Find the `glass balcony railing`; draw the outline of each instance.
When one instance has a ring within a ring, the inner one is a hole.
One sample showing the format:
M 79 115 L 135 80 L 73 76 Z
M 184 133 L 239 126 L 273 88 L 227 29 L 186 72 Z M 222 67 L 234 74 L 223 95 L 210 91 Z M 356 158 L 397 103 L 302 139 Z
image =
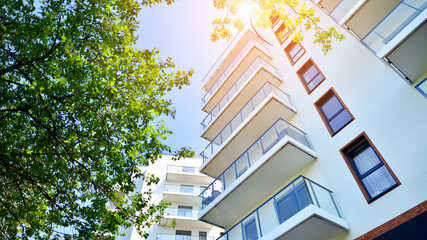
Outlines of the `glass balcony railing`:
M 204 236 L 188 235 L 170 234 L 158 233 L 156 236 L 156 240 L 215 240 L 215 238 L 211 236 Z
M 202 106 L 203 107 L 210 99 L 216 91 L 234 70 L 235 68 L 241 61 L 248 51 L 250 49 L 255 46 L 261 50 L 267 53 L 268 53 L 268 51 L 266 47 L 251 38 L 245 45 L 223 72 L 218 78 L 212 86 L 203 97 L 201 100 Z
M 377 53 L 399 33 L 403 29 L 424 10 L 427 6 L 427 0 L 403 0 L 374 28 L 368 33 L 362 41 L 364 44 L 374 52 Z
M 246 119 L 263 101 L 273 94 L 284 101 L 291 106 L 292 106 L 289 95 L 279 89 L 270 83 L 268 81 L 249 101 L 233 118 L 221 131 L 208 145 L 200 154 L 202 157 L 204 162 L 208 161 L 217 151 L 222 144 Z
M 235 36 L 217 60 L 207 73 L 202 80 L 202 84 L 203 82 L 205 84 L 211 77 L 215 71 L 221 64 L 234 48 L 244 34 L 246 32 L 242 31 L 241 31 Z
M 199 195 L 204 189 L 205 188 L 196 187 L 189 185 L 185 185 L 169 184 L 165 184 L 164 187 L 164 191 L 166 192 L 170 192 L 188 194 Z
M 185 166 L 175 165 L 168 165 L 167 168 L 167 172 L 182 173 L 197 173 L 200 171 L 194 167 Z
M 164 212 L 164 216 L 173 217 L 180 217 L 197 218 L 198 216 L 198 210 L 196 209 L 189 208 L 171 207 L 167 207 Z
M 263 59 L 257 57 L 253 62 L 246 70 L 225 95 L 211 111 L 205 118 L 201 123 L 201 131 L 205 130 L 210 123 L 214 120 L 217 115 L 227 104 L 234 96 L 240 88 L 250 80 L 254 73 L 261 65 L 269 71 L 279 76 L 280 76 L 279 70 L 273 66 L 269 63 Z
M 341 0 L 335 8 L 331 11 L 330 15 L 335 21 L 339 22 L 355 5 L 359 0 Z
M 266 235 L 272 230 L 311 204 L 320 208 L 341 218 L 342 218 L 336 204 L 331 191 L 316 183 L 302 176 L 300 176 L 269 199 L 238 223 L 231 228 L 220 237 L 217 239 L 222 240 L 253 240 L 258 239 Z
M 200 208 L 203 209 L 208 205 L 233 183 L 271 149 L 277 143 L 286 136 L 291 137 L 311 149 L 307 137 L 305 133 L 284 120 L 283 119 L 279 119 L 241 155 L 217 178 L 199 195 L 200 204 Z

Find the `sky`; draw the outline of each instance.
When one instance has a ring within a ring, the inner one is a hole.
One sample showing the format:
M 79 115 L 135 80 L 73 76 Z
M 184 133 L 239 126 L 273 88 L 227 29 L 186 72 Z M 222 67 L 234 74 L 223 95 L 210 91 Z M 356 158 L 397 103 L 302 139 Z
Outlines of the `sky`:
M 172 147 L 174 151 L 184 146 L 189 147 L 194 150 L 197 156 L 207 146 L 208 142 L 200 137 L 200 123 L 206 115 L 201 109 L 201 99 L 205 93 L 202 89 L 202 79 L 225 49 L 228 44 L 225 40 L 221 40 L 214 43 L 210 41 L 210 36 L 213 30 L 212 22 L 215 17 L 221 17 L 223 13 L 216 10 L 213 5 L 213 0 L 176 0 L 176 2 L 170 5 L 164 4 L 143 8 L 139 17 L 140 25 L 139 29 L 137 33 L 139 37 L 136 47 L 143 49 L 159 49 L 161 58 L 171 57 L 176 66 L 176 70 L 183 70 L 187 71 L 194 68 L 194 72 L 190 86 L 186 86 L 182 89 L 171 92 L 167 97 L 172 99 L 173 105 L 177 112 L 175 119 L 170 118 L 166 118 L 166 126 L 173 131 L 173 135 L 169 135 L 165 143 Z

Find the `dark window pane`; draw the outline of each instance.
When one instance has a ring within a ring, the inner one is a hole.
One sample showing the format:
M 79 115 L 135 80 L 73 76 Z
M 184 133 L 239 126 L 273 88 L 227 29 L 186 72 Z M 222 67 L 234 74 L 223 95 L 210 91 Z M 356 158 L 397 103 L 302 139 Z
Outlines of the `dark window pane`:
M 305 50 L 301 48 L 300 47 L 300 51 L 292 58 L 294 63 L 305 53 Z
M 298 208 L 297 201 L 295 197 L 295 193 L 291 190 L 285 195 L 280 199 L 277 202 L 277 207 L 279 212 L 280 222 L 281 223 L 282 223 L 291 217 L 299 211 Z
M 306 86 L 311 90 L 312 90 L 324 80 L 324 78 L 320 73 Z
M 349 122 L 353 119 L 352 118 L 348 112 L 344 109 L 344 110 L 332 119 L 329 123 L 331 128 L 334 133 L 341 129 L 342 128 Z

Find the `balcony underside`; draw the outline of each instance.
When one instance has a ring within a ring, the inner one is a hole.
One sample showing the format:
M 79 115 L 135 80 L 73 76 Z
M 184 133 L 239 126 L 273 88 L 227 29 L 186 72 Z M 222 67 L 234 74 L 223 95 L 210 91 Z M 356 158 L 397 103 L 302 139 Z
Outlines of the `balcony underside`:
M 260 68 L 243 88 L 239 90 L 240 92 L 231 99 L 229 103 L 213 121 L 203 132 L 201 136 L 202 137 L 210 141 L 212 141 L 216 136 L 233 118 L 245 105 L 264 84 L 269 82 L 277 88 L 283 81 L 277 76 L 264 68 Z
M 246 70 L 253 62 L 257 57 L 259 57 L 269 62 L 271 61 L 272 57 L 265 52 L 256 47 L 253 47 L 246 56 L 244 56 L 242 61 L 236 66 L 234 70 L 227 78 L 223 83 L 215 92 L 213 95 L 206 103 L 202 108 L 202 110 L 208 113 L 212 111 L 212 110 L 228 91 L 235 83 Z
M 199 200 L 198 199 L 198 195 L 194 194 L 177 193 L 173 192 L 164 192 L 163 195 L 163 200 L 168 202 L 179 203 L 183 203 L 187 204 L 192 205 L 198 204 Z
M 299 171 L 315 159 L 316 155 L 312 150 L 290 137 L 286 136 L 273 146 L 270 150 L 245 172 L 232 184 L 199 213 L 199 219 L 200 219 L 219 226 L 228 227 L 237 220 L 267 197 L 273 193 Z
M 166 175 L 166 181 L 171 182 L 175 182 L 190 183 L 194 184 L 196 183 L 202 185 L 209 185 L 212 180 L 210 177 L 202 174 L 194 173 L 181 173 L 171 172 L 167 172 Z
M 165 216 L 160 219 L 159 224 L 164 226 L 168 226 L 172 224 L 173 220 L 175 220 L 176 226 L 175 224 L 175 228 L 193 228 L 210 229 L 211 225 L 205 222 L 197 220 L 196 218 L 190 217 L 170 216 Z
M 217 177 L 227 168 L 250 146 L 271 126 L 280 118 L 285 119 L 289 119 L 297 111 L 291 106 L 275 96 L 276 95 L 271 95 L 263 101 L 243 123 L 229 136 L 227 141 L 222 144 L 223 147 L 209 160 L 200 167 L 200 171 L 210 176 Z
M 330 240 L 338 236 L 348 230 L 348 226 L 346 221 L 313 205 L 309 205 L 304 209 L 299 212 L 264 236 L 259 240 L 268 240 L 272 239 L 279 240 L 295 239 L 314 240 Z

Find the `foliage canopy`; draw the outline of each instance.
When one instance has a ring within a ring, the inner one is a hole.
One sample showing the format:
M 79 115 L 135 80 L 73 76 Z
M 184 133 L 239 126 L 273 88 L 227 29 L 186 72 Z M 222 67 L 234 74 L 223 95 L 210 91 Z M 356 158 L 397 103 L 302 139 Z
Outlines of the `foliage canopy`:
M 303 31 L 314 30 L 315 34 L 314 43 L 321 45 L 324 55 L 332 49 L 332 41 L 335 40 L 341 41 L 345 38 L 344 34 L 339 34 L 333 26 L 328 29 L 324 29 L 319 25 L 320 19 L 315 14 L 314 9 L 310 8 L 304 3 L 301 4 L 298 0 L 213 0 L 215 8 L 222 10 L 226 10 L 226 16 L 222 18 L 218 18 L 213 21 L 214 29 L 210 40 L 215 41 L 221 38 L 230 39 L 233 35 L 233 29 L 240 31 L 245 27 L 244 18 L 250 18 L 250 23 L 252 28 L 260 27 L 267 28 L 271 27 L 272 23 L 271 19 L 278 18 L 284 23 L 285 29 L 280 34 L 282 38 L 289 33 L 293 33 L 293 42 L 300 42 L 304 36 Z
M 172 150 L 161 142 L 171 131 L 155 119 L 162 115 L 175 116 L 171 101 L 165 98 L 165 94 L 172 89 L 188 84 L 193 72 L 173 71 L 174 63 L 169 59 L 161 59 L 157 50 L 141 50 L 134 48 L 137 38 L 134 33 L 138 26 L 137 16 L 141 9 L 162 2 L 170 4 L 172 0 L 42 0 L 0 0 L 0 219 L 0 238 L 25 238 L 48 239 L 60 237 L 64 238 L 93 239 L 98 237 L 113 238 L 121 226 L 125 228 L 135 224 L 141 229 L 156 221 L 156 216 L 168 204 L 150 205 L 150 191 L 131 195 L 135 188 L 132 178 L 143 177 L 150 184 L 159 181 L 155 176 L 143 176 L 136 166 L 147 165 L 163 153 Z M 192 156 L 192 152 L 184 148 L 176 152 L 177 157 Z M 64 227 L 74 229 L 71 233 L 60 232 Z M 109 202 L 114 206 L 112 211 Z

